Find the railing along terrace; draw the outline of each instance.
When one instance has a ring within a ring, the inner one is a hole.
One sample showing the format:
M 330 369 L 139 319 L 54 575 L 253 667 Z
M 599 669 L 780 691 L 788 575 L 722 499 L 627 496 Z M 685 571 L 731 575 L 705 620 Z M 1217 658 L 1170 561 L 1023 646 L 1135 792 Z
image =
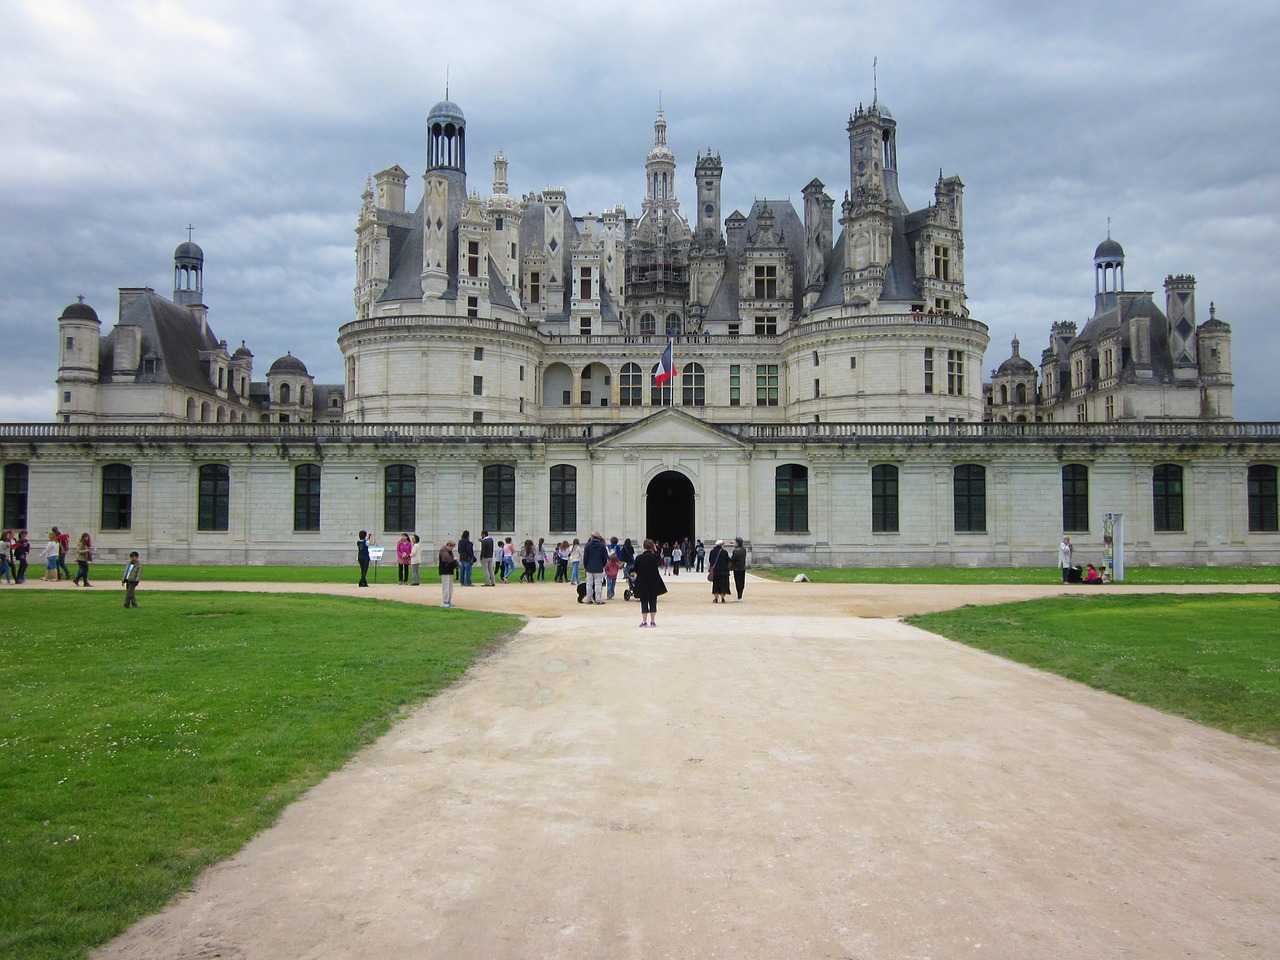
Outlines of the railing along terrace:
M 359 443 L 456 442 L 580 442 L 605 438 L 638 422 L 639 418 L 623 423 L 285 423 L 193 423 L 184 421 L 97 423 L 0 423 L 0 442 L 189 441 Z M 944 423 L 813 422 L 795 423 L 713 423 L 719 429 L 749 441 L 875 442 L 1020 441 L 1027 442 L 1280 441 L 1280 422 L 1184 421 L 1033 423 L 948 422 Z

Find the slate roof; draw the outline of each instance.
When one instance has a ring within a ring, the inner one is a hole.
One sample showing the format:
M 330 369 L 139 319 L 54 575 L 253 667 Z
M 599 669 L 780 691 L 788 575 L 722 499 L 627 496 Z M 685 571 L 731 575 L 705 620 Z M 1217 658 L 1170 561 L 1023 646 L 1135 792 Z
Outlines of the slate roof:
M 115 329 L 102 338 L 100 350 L 100 374 L 102 382 L 110 382 L 113 363 L 115 341 L 119 327 L 135 326 L 141 328 L 141 357 L 155 357 L 161 361 L 152 382 L 170 383 L 201 392 L 213 394 L 214 390 L 200 356 L 200 352 L 219 350 L 219 342 L 207 324 L 202 334 L 200 323 L 190 310 L 156 294 L 153 290 L 147 290 L 126 306 Z

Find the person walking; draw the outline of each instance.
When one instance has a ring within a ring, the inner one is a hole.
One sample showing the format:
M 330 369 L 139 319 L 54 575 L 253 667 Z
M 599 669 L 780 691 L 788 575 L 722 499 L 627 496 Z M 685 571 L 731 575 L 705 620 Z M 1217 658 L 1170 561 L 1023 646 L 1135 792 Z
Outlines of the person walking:
M 707 560 L 712 587 L 711 591 L 714 603 L 726 603 L 729 591 L 729 569 L 730 557 L 729 552 L 725 549 L 723 540 L 717 540 L 709 555 Z
M 494 567 L 495 557 L 495 542 L 487 530 L 482 530 L 480 545 L 480 561 L 484 577 L 484 587 L 495 587 Z
M 641 607 L 641 617 L 640 628 L 656 627 L 656 605 L 658 597 L 668 592 L 661 574 L 661 562 L 652 539 L 646 539 L 643 544 L 643 550 L 634 560 L 634 594 L 639 598 Z
M 70 549 L 70 535 L 60 531 L 59 527 L 55 526 L 51 529 L 58 543 L 58 552 L 55 572 L 57 580 L 72 579 L 71 573 L 67 567 L 65 559 Z
M 410 574 L 409 568 L 412 554 L 412 541 L 408 533 L 403 533 L 397 544 L 398 585 L 405 585 L 409 584 Z
M 439 557 L 438 570 L 442 592 L 442 607 L 447 608 L 453 607 L 453 596 L 454 576 L 460 565 L 455 555 L 454 549 L 456 545 L 454 541 L 449 540 L 439 549 Z
M 513 544 L 512 538 L 507 536 L 502 544 L 501 577 L 503 583 L 508 583 L 514 570 L 515 560 L 515 548 Z
M 742 537 L 738 536 L 735 540 L 730 556 L 730 568 L 733 578 L 736 595 L 734 602 L 743 602 L 743 594 L 745 583 L 745 574 L 747 566 L 747 554 Z
M 705 555 L 706 551 L 703 542 L 699 539 L 696 543 L 694 550 L 695 558 L 695 570 L 700 573 L 704 572 Z
M 569 551 L 568 558 L 568 563 L 571 570 L 570 583 L 575 586 L 579 583 L 580 577 L 580 573 L 583 557 L 583 548 L 579 540 L 575 537 Z
M 545 567 L 547 560 L 547 550 L 544 538 L 539 537 L 537 545 L 536 552 L 537 580 L 545 582 Z
M 586 573 L 587 592 L 584 602 L 598 604 L 604 604 L 604 574 L 605 566 L 608 561 L 608 549 L 602 536 L 597 532 L 593 532 L 582 550 L 582 565 Z
M 56 581 L 60 579 L 58 568 L 59 544 L 55 530 L 50 530 L 45 548 L 42 553 L 45 563 L 45 573 L 43 579 L 47 581 Z
M 13 583 L 11 572 L 13 568 L 13 530 L 4 530 L 0 537 L 0 576 L 9 584 Z
M 524 569 L 519 580 L 533 585 L 537 564 L 537 554 L 532 538 L 527 538 L 521 549 L 521 562 Z
M 416 534 L 412 534 L 412 545 L 410 553 L 411 585 L 420 586 L 421 545 L 419 536 Z
M 560 583 L 565 583 L 568 579 L 568 568 L 569 546 L 568 541 L 561 541 L 557 546 L 555 550 L 556 573 L 555 578 L 555 582 Z
M 1058 566 L 1061 570 L 1062 582 L 1065 584 L 1070 582 L 1070 575 L 1073 564 L 1072 559 L 1073 549 L 1069 535 L 1064 534 L 1059 546 L 1058 557 Z
M 89 576 L 89 568 L 93 555 L 90 533 L 84 532 L 79 539 L 76 556 L 77 572 L 73 582 L 84 587 L 90 587 Z
M 142 566 L 137 550 L 129 553 L 129 562 L 126 566 L 121 582 L 126 587 L 126 593 L 124 603 L 125 608 L 134 608 L 138 606 L 136 598 L 136 590 L 141 580 L 142 574 Z
M 360 570 L 360 578 L 357 587 L 368 587 L 367 578 L 367 573 L 370 563 L 370 554 L 369 549 L 371 545 L 375 545 L 375 541 L 369 535 L 367 531 L 361 530 L 358 535 L 357 546 L 357 559 Z
M 672 547 L 671 556 L 671 566 L 673 575 L 679 576 L 683 563 L 684 556 L 681 541 L 676 541 Z
M 476 559 L 474 544 L 469 538 L 469 530 L 464 530 L 457 545 L 457 551 L 459 563 L 459 585 L 463 587 L 472 587 L 472 569 Z
M 611 551 L 605 564 L 604 573 L 607 587 L 606 594 L 606 599 L 611 600 L 615 597 L 616 582 L 619 573 L 624 567 L 617 551 Z
M 28 559 L 31 547 L 28 539 L 26 530 L 20 530 L 16 539 L 13 543 L 12 550 L 13 561 L 15 565 L 15 574 L 14 583 L 19 584 L 24 583 L 28 564 Z
M 694 565 L 694 555 L 692 538 L 686 537 L 683 542 L 682 547 L 682 554 L 687 572 L 692 574 Z

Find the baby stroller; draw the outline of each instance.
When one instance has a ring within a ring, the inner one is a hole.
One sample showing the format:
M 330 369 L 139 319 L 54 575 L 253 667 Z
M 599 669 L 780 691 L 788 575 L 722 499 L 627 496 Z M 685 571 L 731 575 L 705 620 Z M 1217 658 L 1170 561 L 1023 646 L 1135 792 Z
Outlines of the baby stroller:
M 629 566 L 626 571 L 626 586 L 624 589 L 624 600 L 629 601 L 633 598 L 635 591 L 635 575 L 633 566 Z

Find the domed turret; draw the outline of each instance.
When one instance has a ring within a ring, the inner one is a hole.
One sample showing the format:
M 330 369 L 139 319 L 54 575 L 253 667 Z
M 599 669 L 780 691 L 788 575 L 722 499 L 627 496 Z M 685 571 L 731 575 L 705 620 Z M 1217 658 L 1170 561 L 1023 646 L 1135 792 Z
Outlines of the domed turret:
M 309 376 L 308 370 L 302 361 L 288 353 L 284 357 L 278 358 L 271 366 L 268 371 L 268 377 L 279 376 Z
M 63 422 L 81 422 L 93 419 L 96 412 L 96 393 L 99 375 L 100 320 L 94 309 L 81 299 L 67 306 L 59 318 L 59 364 L 56 382 L 58 389 L 57 418 Z
M 202 249 L 189 239 L 175 249 L 174 258 L 175 272 L 173 301 L 184 306 L 199 306 L 203 304 L 203 285 L 202 280 L 204 257 Z
M 81 300 L 66 307 L 59 318 L 60 321 L 87 321 L 100 324 L 100 319 L 92 307 Z
M 1095 313 L 1100 313 L 1115 306 L 1117 293 L 1124 290 L 1124 252 L 1122 246 L 1112 238 L 1108 231 L 1108 237 L 1096 248 L 1094 257 L 1095 269 Z
M 1124 257 L 1124 252 L 1122 246 L 1109 236 L 1103 242 L 1099 244 L 1095 251 L 1095 261 L 1100 260 L 1123 261 Z
M 428 170 L 442 168 L 465 171 L 465 118 L 460 108 L 454 103 L 446 99 L 434 105 L 427 117 L 428 151 L 427 164 Z

